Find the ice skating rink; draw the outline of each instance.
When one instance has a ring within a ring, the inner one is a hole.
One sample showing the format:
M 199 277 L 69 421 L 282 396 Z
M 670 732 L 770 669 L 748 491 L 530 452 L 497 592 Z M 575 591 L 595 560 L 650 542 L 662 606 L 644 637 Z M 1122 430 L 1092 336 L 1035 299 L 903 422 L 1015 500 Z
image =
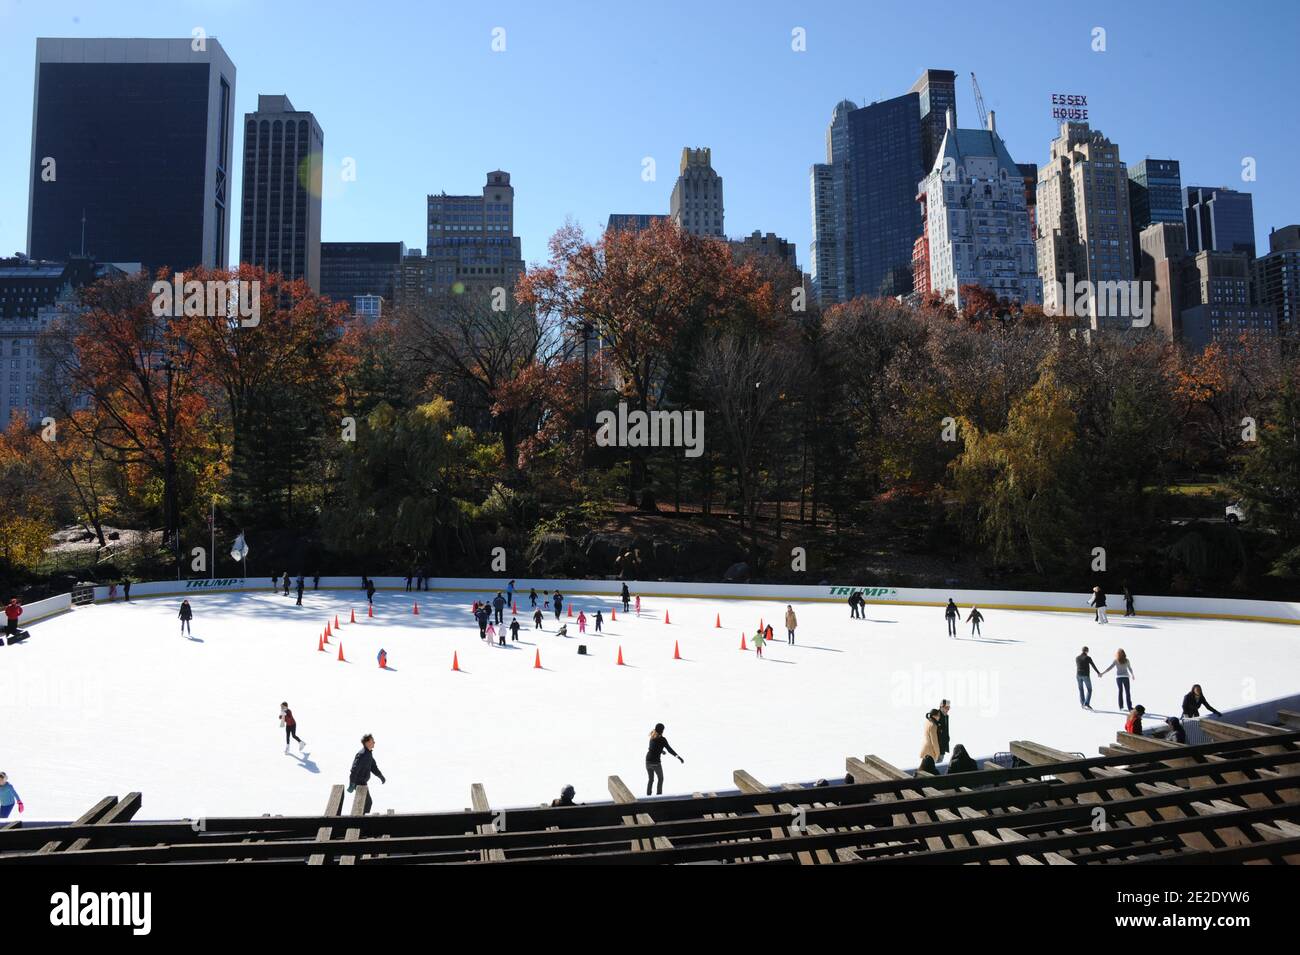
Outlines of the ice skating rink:
M 865 621 L 853 621 L 845 603 L 798 603 L 797 646 L 785 643 L 784 601 L 646 597 L 640 614 L 607 619 L 614 600 L 565 594 L 575 611 L 565 640 L 548 612 L 543 632 L 533 631 L 526 590 L 518 603 L 522 639 L 505 650 L 481 643 L 469 609 L 475 593 L 377 593 L 375 619 L 365 619 L 365 596 L 356 591 L 307 591 L 303 605 L 271 592 L 193 594 L 193 640 L 178 635 L 178 596 L 83 608 L 34 625 L 28 643 L 0 649 L 0 763 L 27 804 L 24 819 L 72 820 L 105 795 L 143 791 L 141 818 L 320 813 L 333 783 L 344 783 L 361 734 L 371 732 L 387 785 L 371 780 L 376 811 L 457 810 L 468 806 L 470 784 L 482 782 L 494 808 L 541 804 L 572 783 L 579 802 L 607 800 L 611 773 L 642 794 L 647 733 L 659 721 L 686 763 L 665 757 L 666 794 L 731 789 L 733 769 L 744 768 L 765 784 L 843 777 L 845 756 L 874 753 L 906 769 L 917 764 L 926 709 L 952 699 L 952 739 L 979 757 L 1006 749 L 1011 739 L 1029 739 L 1092 755 L 1122 727 L 1113 673 L 1094 682 L 1093 713 L 1078 706 L 1073 660 L 1085 643 L 1102 669 L 1122 646 L 1134 665 L 1133 699 L 1147 707 L 1149 727 L 1178 712 L 1182 696 L 1195 681 L 1219 710 L 1300 690 L 1300 628 L 1277 624 L 1113 615 L 1105 628 L 1087 614 L 987 611 L 981 639 L 962 622 L 957 640 L 947 638 L 942 608 L 871 604 Z M 288 700 L 308 747 L 286 756 L 277 711 Z M 749 639 L 762 617 L 777 631 L 762 660 L 739 649 L 742 627 Z M 605 609 L 606 633 L 577 636 L 576 612 Z M 317 652 L 317 636 L 336 613 L 343 623 L 326 653 Z M 375 664 L 380 646 L 388 650 L 389 670 Z M 450 669 L 456 651 L 462 673 Z

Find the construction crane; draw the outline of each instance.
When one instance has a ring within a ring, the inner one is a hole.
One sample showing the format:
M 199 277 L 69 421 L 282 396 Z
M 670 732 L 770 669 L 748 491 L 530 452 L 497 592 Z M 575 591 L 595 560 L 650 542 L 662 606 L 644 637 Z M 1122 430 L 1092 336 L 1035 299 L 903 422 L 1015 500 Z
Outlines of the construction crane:
M 987 113 L 979 85 L 974 72 L 972 70 L 971 78 L 976 106 L 980 121 L 980 127 L 987 130 L 988 124 Z

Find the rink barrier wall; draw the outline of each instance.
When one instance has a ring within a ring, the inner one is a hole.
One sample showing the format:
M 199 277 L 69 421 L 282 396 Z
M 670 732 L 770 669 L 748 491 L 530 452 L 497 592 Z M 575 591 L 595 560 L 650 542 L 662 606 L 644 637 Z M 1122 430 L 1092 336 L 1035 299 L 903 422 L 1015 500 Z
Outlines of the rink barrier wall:
M 23 604 L 24 613 L 19 619 L 19 627 L 24 628 L 30 624 L 68 612 L 72 607 L 71 594 L 67 593 L 48 598 Z
M 869 606 L 886 607 L 891 605 L 943 607 L 950 596 L 965 610 L 974 605 L 986 610 L 1092 613 L 1087 594 L 957 589 L 950 590 L 846 585 L 774 585 L 655 581 L 626 581 L 631 592 L 644 598 L 675 597 L 722 600 L 777 600 L 793 603 L 844 603 L 853 589 L 862 591 Z M 1138 616 L 1263 622 L 1300 625 L 1300 603 L 1241 599 L 1134 595 Z M 271 592 L 270 576 L 254 578 L 204 578 L 132 583 L 132 599 L 234 591 Z M 614 602 L 619 598 L 622 581 L 516 578 L 516 601 L 526 599 L 530 587 L 584 597 L 603 596 Z M 434 578 L 428 592 L 492 595 L 504 590 L 509 578 Z M 359 577 L 322 576 L 320 590 L 351 591 L 362 596 Z M 373 577 L 378 591 L 405 592 L 405 577 Z M 1109 614 L 1123 615 L 1123 596 L 1107 593 Z M 110 586 L 95 586 L 95 603 L 110 602 Z M 112 600 L 124 599 L 120 585 L 112 593 Z M 312 592 L 310 577 L 305 592 Z

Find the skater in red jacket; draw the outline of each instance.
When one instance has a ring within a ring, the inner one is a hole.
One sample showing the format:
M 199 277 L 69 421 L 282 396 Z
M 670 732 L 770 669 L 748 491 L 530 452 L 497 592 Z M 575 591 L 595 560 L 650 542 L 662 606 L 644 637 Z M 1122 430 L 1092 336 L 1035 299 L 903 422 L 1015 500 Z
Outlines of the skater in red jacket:
M 5 611 L 6 621 L 5 632 L 11 635 L 18 633 L 18 618 L 23 614 L 23 609 L 19 603 L 18 599 L 14 596 L 5 607 Z

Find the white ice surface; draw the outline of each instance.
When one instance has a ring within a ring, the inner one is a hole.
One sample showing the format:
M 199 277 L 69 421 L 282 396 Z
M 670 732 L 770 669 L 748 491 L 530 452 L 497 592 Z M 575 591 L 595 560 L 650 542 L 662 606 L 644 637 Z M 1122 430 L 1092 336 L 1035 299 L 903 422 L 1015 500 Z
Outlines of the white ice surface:
M 411 615 L 412 595 L 382 591 L 369 621 L 360 592 L 307 592 L 305 605 L 268 593 L 193 595 L 193 641 L 178 635 L 178 597 L 83 608 L 34 625 L 28 643 L 0 649 L 0 763 L 26 803 L 25 819 L 72 820 L 105 795 L 143 792 L 141 819 L 321 812 L 332 783 L 345 782 L 361 734 L 373 732 L 387 785 L 371 780 L 377 811 L 458 810 L 468 806 L 470 783 L 482 782 L 493 806 L 538 805 L 573 783 L 579 802 L 608 800 L 607 777 L 617 773 L 636 793 L 644 792 L 646 734 L 659 721 L 686 764 L 665 758 L 666 794 L 730 789 L 737 767 L 767 784 L 843 777 L 845 756 L 874 753 L 904 768 L 917 764 L 925 709 L 952 698 L 952 739 L 978 757 L 1006 749 L 1011 739 L 1030 739 L 1091 756 L 1123 726 L 1112 674 L 1094 681 L 1093 713 L 1078 707 L 1073 659 L 1085 642 L 1102 669 L 1122 646 L 1135 664 L 1134 701 L 1148 707 L 1148 726 L 1177 711 L 1183 694 L 1196 681 L 1219 710 L 1300 691 L 1300 627 L 1259 623 L 1144 617 L 1096 625 L 1089 614 L 987 611 L 982 638 L 947 639 L 941 608 L 870 605 L 866 622 L 850 620 L 844 603 L 798 604 L 798 646 L 785 644 L 783 602 L 647 597 L 640 616 L 606 617 L 606 634 L 578 637 L 576 619 L 565 618 L 571 638 L 558 638 L 549 612 L 543 634 L 532 631 L 526 591 L 520 600 L 521 642 L 505 650 L 483 644 L 468 610 L 473 594 L 419 593 L 420 616 Z M 286 756 L 278 718 L 279 701 L 289 700 L 308 750 Z M 777 629 L 764 660 L 738 650 L 742 624 L 751 636 L 761 617 Z M 336 613 L 344 623 L 328 653 L 317 652 L 317 636 Z M 577 610 L 595 611 L 597 599 L 567 594 Z M 377 669 L 379 646 L 388 650 L 391 670 Z M 450 671 L 454 650 L 464 673 Z M 335 659 L 341 638 L 348 663 Z M 627 667 L 614 665 L 621 644 Z M 538 647 L 545 670 L 532 668 Z M 675 639 L 685 660 L 672 659 Z M 345 623 L 355 607 L 359 624 Z

